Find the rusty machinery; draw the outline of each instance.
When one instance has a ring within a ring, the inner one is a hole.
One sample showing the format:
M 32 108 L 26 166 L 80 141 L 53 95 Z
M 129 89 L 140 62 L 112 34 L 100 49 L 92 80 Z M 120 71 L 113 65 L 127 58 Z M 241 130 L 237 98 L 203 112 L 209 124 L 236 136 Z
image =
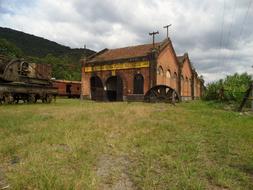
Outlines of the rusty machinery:
M 18 103 L 20 100 L 24 102 L 31 103 L 36 103 L 38 99 L 45 103 L 50 103 L 55 95 L 57 94 L 57 88 L 52 87 L 51 77 L 51 73 L 52 69 L 50 65 L 46 64 L 39 64 L 31 63 L 27 62 L 22 59 L 12 59 L 3 55 L 0 55 L 0 103 L 5 104 Z

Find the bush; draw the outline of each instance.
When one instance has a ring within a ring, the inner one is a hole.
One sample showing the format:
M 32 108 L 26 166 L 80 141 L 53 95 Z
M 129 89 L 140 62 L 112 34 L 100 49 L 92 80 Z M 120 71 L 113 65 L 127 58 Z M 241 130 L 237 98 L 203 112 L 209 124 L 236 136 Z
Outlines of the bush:
M 0 54 L 1 54 L 12 57 L 21 57 L 23 53 L 22 52 L 22 51 L 13 44 L 10 42 L 4 39 L 1 39 L 0 37 Z
M 210 83 L 208 84 L 204 95 L 204 99 L 207 100 L 214 100 L 223 102 L 236 103 L 240 103 L 249 87 L 251 82 L 251 76 L 246 73 L 240 74 L 236 73 L 233 75 L 227 76 L 224 80 L 220 80 L 216 82 Z

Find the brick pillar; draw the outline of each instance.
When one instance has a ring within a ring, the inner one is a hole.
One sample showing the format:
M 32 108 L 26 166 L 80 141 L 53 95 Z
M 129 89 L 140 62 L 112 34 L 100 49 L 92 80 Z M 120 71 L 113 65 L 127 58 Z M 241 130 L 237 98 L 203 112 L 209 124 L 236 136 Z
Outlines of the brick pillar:
M 195 71 L 193 71 L 191 79 L 192 80 L 191 87 L 191 92 L 192 100 L 196 99 L 195 98 L 195 92 L 196 94 L 195 89 L 195 82 L 196 84 L 195 78 L 196 74 Z
M 149 72 L 149 78 L 150 80 L 149 85 L 149 89 L 157 85 L 157 58 L 156 51 L 153 50 L 149 55 L 149 65 L 150 63 Z
M 178 68 L 178 80 L 177 81 L 178 85 L 177 83 L 178 88 L 179 89 L 177 89 L 180 96 L 181 101 L 182 99 L 181 100 L 183 93 L 182 95 L 181 89 L 182 91 L 181 78 L 182 71 L 182 67 L 181 64 Z
M 81 90 L 82 95 L 81 93 L 82 98 L 89 99 L 91 98 L 90 93 L 90 73 L 85 73 L 85 68 L 86 60 L 84 60 L 86 59 L 82 60 L 82 81 L 81 79 L 82 85 L 81 84 L 82 92 Z

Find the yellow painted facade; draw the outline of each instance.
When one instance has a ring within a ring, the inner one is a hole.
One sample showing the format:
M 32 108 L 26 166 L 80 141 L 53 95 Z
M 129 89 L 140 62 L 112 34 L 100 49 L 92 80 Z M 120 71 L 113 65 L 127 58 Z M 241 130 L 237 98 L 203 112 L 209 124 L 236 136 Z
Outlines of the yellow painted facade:
M 89 66 L 84 69 L 86 73 L 98 71 L 112 71 L 128 69 L 144 68 L 148 68 L 150 66 L 149 61 L 142 61 L 140 62 L 128 62 L 124 63 L 112 64 L 96 66 Z

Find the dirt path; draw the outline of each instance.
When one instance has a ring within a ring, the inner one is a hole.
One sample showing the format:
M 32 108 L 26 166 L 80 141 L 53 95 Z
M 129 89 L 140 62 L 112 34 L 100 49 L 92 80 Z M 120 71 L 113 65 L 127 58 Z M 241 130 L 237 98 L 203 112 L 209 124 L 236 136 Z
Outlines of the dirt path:
M 99 180 L 99 184 L 98 189 L 109 190 L 133 190 L 135 189 L 131 180 L 128 175 L 128 169 L 129 161 L 127 157 L 128 156 L 118 156 L 118 157 L 110 155 L 102 155 L 99 159 L 97 164 L 96 171 L 97 176 Z
M 4 178 L 4 175 L 2 170 L 0 167 L 0 190 L 9 189 L 9 186 L 6 182 Z

